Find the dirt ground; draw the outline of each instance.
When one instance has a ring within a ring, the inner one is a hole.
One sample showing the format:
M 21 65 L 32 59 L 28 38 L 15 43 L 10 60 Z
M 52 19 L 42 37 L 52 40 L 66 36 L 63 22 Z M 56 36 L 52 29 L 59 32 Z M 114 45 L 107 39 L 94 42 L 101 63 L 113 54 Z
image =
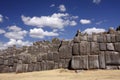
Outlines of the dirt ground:
M 120 80 L 120 70 L 93 70 L 85 71 L 81 71 L 77 73 L 74 71 L 62 69 L 55 69 L 57 70 L 42 71 L 36 72 L 20 73 L 19 74 L 13 73 L 1 73 L 0 76 L 0 80 Z

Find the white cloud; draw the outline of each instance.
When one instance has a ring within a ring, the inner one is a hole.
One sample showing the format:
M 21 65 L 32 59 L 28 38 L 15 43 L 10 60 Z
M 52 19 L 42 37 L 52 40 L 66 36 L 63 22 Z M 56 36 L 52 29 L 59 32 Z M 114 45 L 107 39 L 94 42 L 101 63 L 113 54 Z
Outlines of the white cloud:
M 90 24 L 91 22 L 91 20 L 85 19 L 81 19 L 80 22 L 82 24 Z
M 16 47 L 28 46 L 32 45 L 32 43 L 28 41 L 24 41 L 20 40 L 11 39 L 6 43 L 4 43 L 0 42 L 0 49 L 6 49 L 8 47 L 12 47 L 14 45 L 18 46 Z
M 17 40 L 22 39 L 26 36 L 27 32 L 26 30 L 22 30 L 20 27 L 14 26 L 10 26 L 9 28 L 8 26 L 9 32 L 7 32 L 3 35 L 6 35 L 4 36 L 10 39 L 16 39 Z
M 93 0 L 93 3 L 98 4 L 102 1 L 100 0 Z
M 45 31 L 41 28 L 33 28 L 35 29 L 30 29 L 30 36 L 34 38 L 44 38 L 46 36 L 58 36 L 59 34 L 58 33 Z
M 2 34 L 6 32 L 5 30 L 1 29 L 0 30 L 0 34 Z
M 54 7 L 55 5 L 56 4 L 51 4 L 50 7 Z
M 30 18 L 32 17 L 26 17 L 22 15 L 21 17 L 23 22 L 25 22 L 23 23 L 30 26 L 45 27 L 49 27 L 55 29 L 61 29 L 65 27 L 66 26 L 76 26 L 74 25 L 76 24 L 72 25 L 74 24 L 71 25 L 71 21 L 72 23 L 74 22 L 75 23 L 75 21 L 74 20 L 70 20 L 71 16 L 67 13 L 55 13 L 50 16 L 48 16 L 34 17 Z
M 78 24 L 74 21 L 71 21 L 70 25 L 73 26 L 77 25 Z
M 93 27 L 94 28 L 88 28 L 83 31 L 83 33 L 89 33 L 87 34 L 98 33 L 105 32 L 106 30 L 101 28 L 97 28 Z
M 66 10 L 65 6 L 62 4 L 60 6 L 59 4 L 59 9 L 61 12 L 65 12 Z
M 2 22 L 3 21 L 3 17 L 0 13 L 0 22 Z
M 11 31 L 11 30 L 14 31 L 21 31 L 22 29 L 21 28 L 16 26 L 17 25 L 13 25 L 13 26 L 6 27 Z

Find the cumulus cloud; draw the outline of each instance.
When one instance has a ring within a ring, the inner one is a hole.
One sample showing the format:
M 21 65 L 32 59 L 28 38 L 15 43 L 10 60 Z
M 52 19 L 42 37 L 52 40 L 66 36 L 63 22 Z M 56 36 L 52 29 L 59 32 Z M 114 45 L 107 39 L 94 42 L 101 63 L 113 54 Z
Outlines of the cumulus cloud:
M 8 27 L 9 31 L 10 32 L 7 32 L 3 35 L 6 37 L 10 39 L 16 39 L 17 40 L 22 39 L 26 36 L 27 32 L 26 30 L 22 30 L 20 27 L 14 26 L 10 26 Z
M 55 32 L 51 32 L 45 31 L 41 28 L 33 28 L 35 29 L 30 29 L 30 36 L 34 38 L 43 38 L 47 36 L 58 36 L 59 34 Z
M 51 4 L 50 7 L 54 7 L 55 5 L 56 4 Z
M 102 1 L 100 0 L 93 0 L 93 3 L 98 4 Z
M 4 34 L 6 31 L 2 29 L 0 29 L 0 34 Z
M 82 24 L 90 24 L 91 22 L 91 20 L 85 19 L 81 19 L 80 22 Z
M 61 12 L 65 12 L 66 11 L 66 7 L 62 4 L 60 6 L 59 4 L 59 9 Z
M 46 16 L 36 17 L 37 16 L 30 18 L 32 17 L 27 17 L 23 15 L 21 16 L 22 20 L 24 23 L 25 24 L 30 26 L 45 27 L 49 27 L 53 29 L 57 28 L 55 29 L 61 29 L 65 27 L 66 26 L 75 26 L 75 22 L 76 23 L 73 19 L 71 20 L 70 18 L 72 17 L 67 13 L 55 13 L 50 16 Z M 74 23 L 74 25 L 72 24 L 70 23 Z
M 87 34 L 98 33 L 105 32 L 106 30 L 101 28 L 97 28 L 93 27 L 94 28 L 88 28 L 83 31 L 83 33 L 89 33 Z
M 0 13 L 0 22 L 2 22 L 3 21 L 3 17 Z

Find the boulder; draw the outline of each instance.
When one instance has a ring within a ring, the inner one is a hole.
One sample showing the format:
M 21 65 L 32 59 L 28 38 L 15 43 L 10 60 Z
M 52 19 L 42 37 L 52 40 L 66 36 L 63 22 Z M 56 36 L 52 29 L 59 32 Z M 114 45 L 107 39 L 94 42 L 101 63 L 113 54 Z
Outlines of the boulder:
M 107 43 L 107 50 L 112 51 L 114 50 L 114 46 L 113 43 Z

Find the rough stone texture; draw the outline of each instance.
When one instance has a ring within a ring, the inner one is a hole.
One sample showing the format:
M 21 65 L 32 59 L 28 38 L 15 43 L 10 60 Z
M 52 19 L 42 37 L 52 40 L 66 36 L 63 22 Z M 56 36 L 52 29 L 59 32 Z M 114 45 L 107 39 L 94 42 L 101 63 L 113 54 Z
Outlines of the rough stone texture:
M 0 58 L 0 65 L 3 65 L 4 64 L 4 60 L 1 56 Z
M 117 52 L 106 51 L 106 55 L 105 56 L 106 60 L 106 64 L 109 65 L 119 65 L 120 63 L 120 54 Z
M 57 52 L 55 53 L 53 53 L 53 59 L 55 62 L 59 62 L 59 53 Z
M 80 43 L 80 37 L 78 36 L 76 37 L 75 37 L 73 41 L 75 42 L 73 43 Z
M 107 43 L 107 50 L 113 51 L 114 50 L 114 46 L 113 43 Z
M 120 52 L 120 42 L 116 42 L 118 43 L 115 43 L 115 50 L 119 52 Z
M 119 42 L 120 42 L 120 35 L 116 35 L 116 41 Z
M 98 55 L 89 55 L 88 62 L 89 60 L 89 69 L 99 69 L 99 66 Z
M 111 36 L 112 35 L 108 34 L 106 36 L 106 40 L 109 44 L 111 41 Z
M 105 57 L 105 53 L 103 52 L 102 51 L 99 55 L 99 68 L 101 69 L 105 69 L 106 68 Z
M 74 43 L 72 53 L 74 55 L 79 55 L 79 44 L 78 43 Z
M 91 54 L 96 55 L 100 54 L 99 53 L 99 44 L 96 42 L 91 42 Z
M 106 43 L 100 43 L 99 46 L 100 44 L 100 49 L 101 51 L 105 51 L 106 49 Z
M 87 70 L 88 68 L 88 56 L 86 55 L 84 56 L 80 56 L 79 65 L 80 63 L 80 69 L 84 69 Z
M 80 57 L 78 56 L 73 56 L 72 59 L 71 64 L 71 68 L 77 70 L 75 69 L 80 69 Z

